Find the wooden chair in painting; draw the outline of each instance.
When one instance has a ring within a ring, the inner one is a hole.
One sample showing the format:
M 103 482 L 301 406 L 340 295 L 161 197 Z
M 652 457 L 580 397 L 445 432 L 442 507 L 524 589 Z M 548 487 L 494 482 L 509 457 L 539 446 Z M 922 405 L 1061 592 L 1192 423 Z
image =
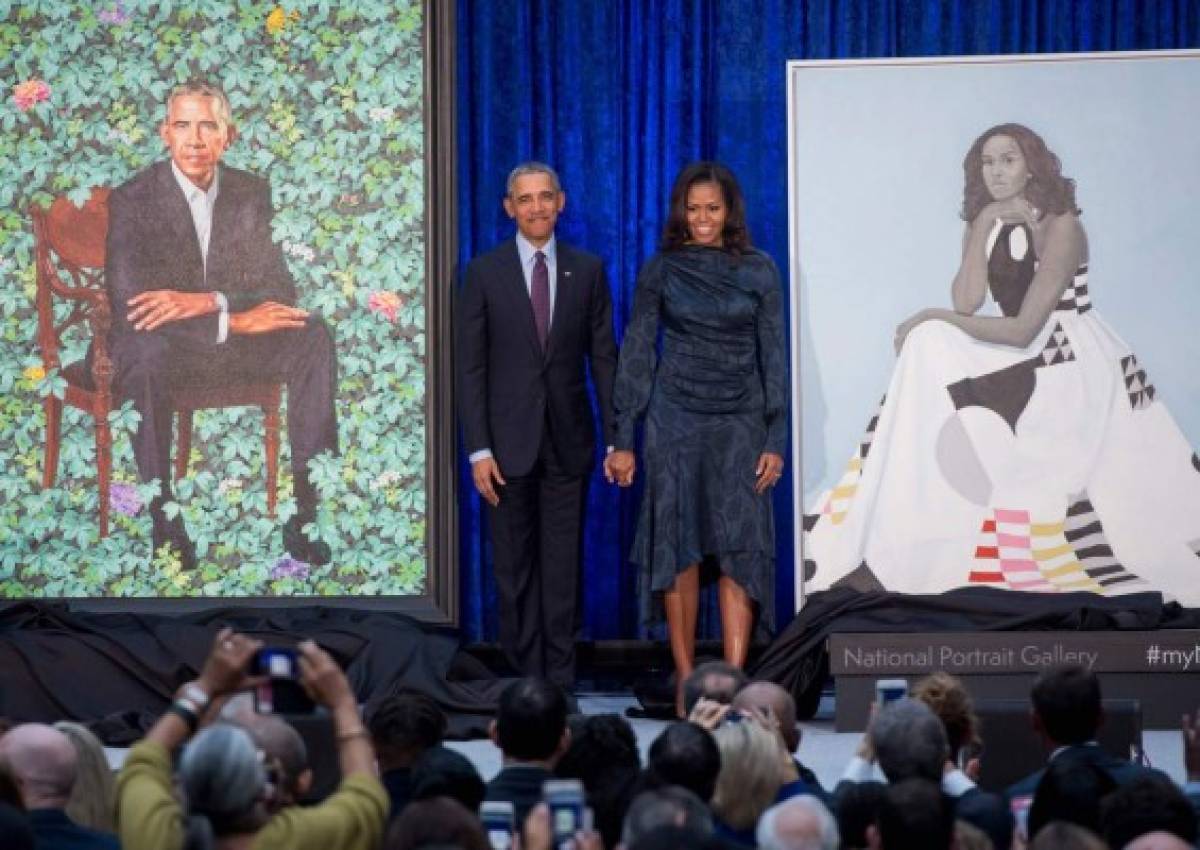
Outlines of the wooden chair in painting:
M 104 281 L 109 188 L 95 188 L 83 207 L 77 207 L 65 197 L 56 198 L 47 210 L 35 207 L 31 210 L 36 248 L 36 307 L 38 322 L 38 343 L 45 372 L 60 368 L 67 387 L 62 399 L 47 394 L 44 402 L 46 429 L 43 489 L 55 485 L 60 454 L 62 411 L 65 403 L 92 416 L 95 431 L 100 537 L 108 536 L 113 441 L 108 416 L 113 407 L 113 366 L 108 349 L 111 309 Z M 242 406 L 259 406 L 264 412 L 267 503 L 268 515 L 275 516 L 282 384 L 278 381 L 210 386 L 181 386 L 172 389 L 172 405 L 179 418 L 174 473 L 176 481 L 186 474 L 191 449 L 193 412 L 200 409 Z M 64 333 L 76 325 L 88 328 L 92 346 L 91 369 L 81 359 L 63 366 L 60 361 Z

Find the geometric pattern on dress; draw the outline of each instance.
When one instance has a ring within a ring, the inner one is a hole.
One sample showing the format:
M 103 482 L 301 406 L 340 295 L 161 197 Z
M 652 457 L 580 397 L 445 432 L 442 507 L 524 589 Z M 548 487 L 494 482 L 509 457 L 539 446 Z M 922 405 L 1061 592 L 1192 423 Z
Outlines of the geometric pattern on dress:
M 1087 275 L 1087 266 L 1081 266 L 1077 272 L 1072 284 L 1065 290 L 1055 308 L 1056 311 L 1068 311 L 1083 314 L 1090 310 L 1092 306 L 1088 292 Z
M 1187 542 L 1189 547 L 1197 557 L 1200 557 L 1200 538 Z
M 1155 394 L 1155 388 L 1149 381 L 1145 372 L 1140 366 L 1135 355 L 1131 354 L 1121 358 L 1120 363 L 1128 397 L 1133 410 L 1140 410 L 1148 408 L 1154 400 Z
M 886 399 L 886 394 L 880 401 L 879 407 L 870 419 L 865 433 L 844 471 L 842 477 L 829 493 L 827 498 L 819 513 L 828 517 L 834 525 L 840 525 L 845 518 L 862 476 L 862 470 L 871 447 L 882 407 Z
M 1039 367 L 1051 365 L 1076 360 L 1068 337 L 1060 322 L 1056 324 L 1041 353 L 1041 362 L 1035 365 Z
M 1194 469 L 1198 472 L 1200 472 L 1200 455 L 1194 452 L 1192 458 L 1192 462 Z
M 1001 586 L 1016 590 L 1058 592 L 1083 590 L 1102 594 L 1115 585 L 1142 581 L 1118 562 L 1106 540 L 1099 519 L 1085 493 L 1073 498 L 1064 515 L 1050 522 L 1035 521 L 1026 510 L 997 509 L 982 523 L 979 542 L 975 552 L 975 566 L 968 575 L 968 583 Z

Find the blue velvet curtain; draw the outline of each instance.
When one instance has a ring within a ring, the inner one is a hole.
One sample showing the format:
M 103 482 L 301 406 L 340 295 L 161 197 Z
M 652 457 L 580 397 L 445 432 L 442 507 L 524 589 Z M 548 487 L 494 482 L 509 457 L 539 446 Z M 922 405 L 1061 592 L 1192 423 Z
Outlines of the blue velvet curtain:
M 1200 44 L 1200 0 L 766 0 L 458 0 L 458 59 L 460 258 L 463 262 L 510 236 L 513 229 L 501 206 L 506 172 L 520 160 L 541 159 L 558 168 L 568 197 L 559 236 L 605 257 L 612 290 L 618 336 L 628 318 L 638 266 L 653 252 L 662 226 L 671 179 L 682 165 L 697 158 L 719 159 L 732 167 L 744 187 L 753 241 L 774 257 L 787 281 L 787 234 L 785 61 L 795 59 L 1098 51 L 1185 48 Z M 585 547 L 585 636 L 597 639 L 644 637 L 637 615 L 635 568 L 627 562 L 640 492 L 613 489 L 597 474 L 591 488 Z M 460 479 L 462 607 L 464 634 L 470 641 L 496 639 L 495 595 L 486 522 L 463 461 Z M 777 626 L 785 625 L 794 610 L 792 564 L 794 545 L 789 476 L 776 489 L 777 556 Z M 702 610 L 701 633 L 715 633 L 711 598 Z

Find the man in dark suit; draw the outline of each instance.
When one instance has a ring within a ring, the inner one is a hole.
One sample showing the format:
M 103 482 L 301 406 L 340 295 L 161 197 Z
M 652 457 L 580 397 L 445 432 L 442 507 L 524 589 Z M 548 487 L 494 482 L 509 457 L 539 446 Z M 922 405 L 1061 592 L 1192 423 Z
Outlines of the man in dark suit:
M 62 732 L 43 724 L 30 723 L 16 726 L 0 738 L 0 761 L 15 779 L 35 837 L 37 847 L 58 850 L 118 850 L 119 842 L 116 835 L 82 826 L 72 821 L 65 811 L 77 776 L 77 756 L 74 746 Z M 0 834 L 0 846 L 5 846 L 6 835 Z
M 174 548 L 186 569 L 194 565 L 194 551 L 180 517 L 166 518 L 162 505 L 170 499 L 171 387 L 182 384 L 210 385 L 252 380 L 283 380 L 287 386 L 288 431 L 298 512 L 284 525 L 283 544 L 292 556 L 315 565 L 329 562 L 329 546 L 306 536 L 301 528 L 315 518 L 317 496 L 308 476 L 308 461 L 321 451 L 337 449 L 334 397 L 336 360 L 331 333 L 321 318 L 295 306 L 296 292 L 281 251 L 271 236 L 272 207 L 268 182 L 219 162 L 235 134 L 228 101 L 221 89 L 200 81 L 177 86 L 168 99 L 166 116 L 159 130 L 171 159 L 154 164 L 111 192 L 105 277 L 113 313 L 110 340 L 117 393 L 132 400 L 141 417 L 133 443 L 140 479 L 161 481 L 161 496 L 150 503 L 155 551 L 165 545 Z
M 501 694 L 496 717 L 489 727 L 489 735 L 502 754 L 501 771 L 486 786 L 485 801 L 510 801 L 514 808 L 514 823 L 523 825 L 530 809 L 543 799 L 542 786 L 546 780 L 554 778 L 554 767 L 570 745 L 571 736 L 567 723 L 567 703 L 563 692 L 550 681 L 539 678 L 524 678 L 510 684 Z
M 1101 689 L 1097 676 L 1083 666 L 1070 665 L 1050 669 L 1039 676 L 1031 691 L 1032 721 L 1035 729 L 1052 750 L 1049 760 L 1069 757 L 1092 763 L 1110 775 L 1118 785 L 1124 785 L 1136 778 L 1157 772 L 1124 758 L 1109 754 L 1096 742 L 1096 734 L 1103 720 Z M 1044 767 L 1006 789 L 1006 796 L 1011 800 L 1031 798 L 1045 772 Z
M 458 301 L 456 334 L 459 407 L 474 484 L 488 504 L 499 605 L 500 641 L 510 662 L 523 674 L 545 676 L 568 690 L 574 683 L 576 637 L 578 632 L 582 522 L 595 452 L 595 427 L 586 387 L 589 368 L 608 442 L 611 432 L 611 397 L 616 359 L 610 295 L 601 259 L 556 240 L 553 228 L 566 200 L 554 171 L 542 163 L 525 163 L 509 175 L 504 207 L 517 224 L 517 236 L 469 263 Z

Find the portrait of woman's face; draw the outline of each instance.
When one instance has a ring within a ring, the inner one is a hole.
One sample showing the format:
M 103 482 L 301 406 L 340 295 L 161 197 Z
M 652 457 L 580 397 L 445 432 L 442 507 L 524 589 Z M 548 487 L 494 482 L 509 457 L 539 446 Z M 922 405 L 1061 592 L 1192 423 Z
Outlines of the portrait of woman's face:
M 723 232 L 728 210 L 723 194 L 719 185 L 714 182 L 698 182 L 689 187 L 685 206 L 686 220 L 690 241 L 694 244 L 706 246 L 721 246 L 723 242 Z
M 982 177 L 989 192 L 995 201 L 1004 201 L 1021 195 L 1030 176 L 1025 158 L 1016 140 L 1008 135 L 998 134 L 988 139 L 983 145 L 981 157 Z

